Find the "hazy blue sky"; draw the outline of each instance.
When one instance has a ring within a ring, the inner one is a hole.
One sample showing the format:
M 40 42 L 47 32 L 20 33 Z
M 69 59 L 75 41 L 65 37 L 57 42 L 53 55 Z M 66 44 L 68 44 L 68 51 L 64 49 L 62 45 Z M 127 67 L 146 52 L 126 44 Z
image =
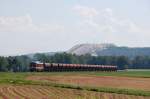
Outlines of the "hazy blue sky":
M 60 51 L 67 50 L 76 44 L 85 43 L 112 43 L 116 44 L 120 46 L 129 46 L 133 47 L 138 46 L 142 47 L 143 46 L 150 46 L 150 0 L 0 0 L 0 55 L 12 55 L 29 53 L 38 52 L 43 52 Z

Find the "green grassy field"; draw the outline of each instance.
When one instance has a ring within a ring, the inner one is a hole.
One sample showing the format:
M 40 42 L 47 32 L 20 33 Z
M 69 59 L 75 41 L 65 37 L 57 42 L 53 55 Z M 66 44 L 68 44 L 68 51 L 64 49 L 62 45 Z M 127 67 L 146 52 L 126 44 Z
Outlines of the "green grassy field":
M 0 80 L 9 79 L 18 79 L 16 80 L 20 79 L 18 80 L 22 79 L 20 80 L 26 79 L 24 78 L 30 75 L 46 75 L 50 76 L 57 75 L 65 75 L 63 76 L 72 75 L 86 75 L 101 76 L 114 76 L 129 77 L 139 77 L 146 78 L 150 78 L 150 71 L 121 71 L 119 72 L 25 72 L 19 73 L 21 72 L 16 73 L 8 72 L 0 72 Z
M 98 87 L 93 87 L 81 86 L 77 86 L 65 84 L 49 83 L 45 82 L 35 81 L 26 80 L 26 76 L 27 77 L 31 75 L 41 76 L 50 76 L 57 75 L 66 76 L 70 75 L 89 76 L 111 76 L 128 77 L 133 77 L 146 78 L 150 78 L 150 71 L 121 71 L 119 72 L 31 72 L 18 73 L 4 72 L 0 72 L 0 83 L 3 84 L 7 84 L 24 85 L 37 85 L 48 86 L 64 88 L 74 89 L 83 90 L 93 91 L 100 92 L 114 93 L 121 94 L 133 95 L 146 96 L 150 96 L 150 91 L 139 90 L 127 89 L 112 88 Z

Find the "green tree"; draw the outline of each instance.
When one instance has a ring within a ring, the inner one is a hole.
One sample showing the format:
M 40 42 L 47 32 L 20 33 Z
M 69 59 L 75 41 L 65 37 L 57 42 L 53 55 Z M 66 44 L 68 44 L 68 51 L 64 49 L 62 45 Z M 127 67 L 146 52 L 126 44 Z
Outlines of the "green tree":
M 4 57 L 0 57 L 0 71 L 8 71 L 8 68 L 7 68 L 9 64 L 8 63 L 7 59 Z
M 119 58 L 118 56 L 117 63 L 118 67 L 119 65 L 119 69 L 125 69 L 125 66 L 128 65 L 129 65 L 129 59 L 128 58 L 124 56 L 120 56 Z

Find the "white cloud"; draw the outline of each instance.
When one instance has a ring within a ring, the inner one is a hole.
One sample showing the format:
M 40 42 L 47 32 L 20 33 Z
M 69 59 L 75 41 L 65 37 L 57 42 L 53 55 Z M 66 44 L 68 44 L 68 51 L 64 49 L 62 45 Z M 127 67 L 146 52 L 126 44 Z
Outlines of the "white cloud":
M 96 9 L 96 8 L 85 6 L 80 5 L 79 7 L 75 5 L 73 8 L 79 9 L 77 10 L 75 10 L 73 9 L 74 13 L 79 15 L 81 17 L 78 26 L 77 24 L 78 29 L 76 29 L 76 31 L 78 30 L 79 31 L 79 35 L 83 36 L 89 39 L 86 41 L 99 43 L 101 42 L 110 43 L 114 43 L 119 45 L 136 46 L 141 46 L 148 45 L 150 41 L 149 39 L 150 35 L 150 29 L 143 26 L 142 26 L 128 17 L 127 17 L 120 15 L 112 10 L 111 8 L 107 8 L 99 10 Z M 92 12 L 91 10 L 89 11 L 89 9 L 94 9 L 94 11 L 92 11 L 97 13 L 92 15 L 88 14 L 83 14 L 81 13 L 88 12 Z M 80 9 L 84 9 L 85 10 L 80 10 Z
M 102 43 L 100 42 L 107 43 L 112 43 L 125 45 L 125 44 L 130 46 L 134 45 L 134 46 L 138 45 L 137 42 L 142 46 L 145 44 L 149 45 L 150 43 L 149 36 L 150 38 L 150 31 L 148 28 L 142 27 L 138 24 L 128 18 L 122 18 L 122 16 L 118 14 L 117 16 L 116 16 L 114 11 L 110 8 L 100 9 L 102 10 L 97 10 L 96 8 L 85 6 L 79 5 L 75 5 L 72 10 L 73 10 L 75 14 L 79 15 L 79 19 L 78 17 L 75 23 L 75 21 L 67 23 L 69 21 L 66 21 L 63 26 L 56 23 L 57 24 L 46 23 L 48 24 L 35 24 L 30 15 L 20 16 L 0 16 L 0 43 L 1 47 L 0 50 L 0 54 L 11 54 L 28 53 L 41 51 L 57 51 L 61 50 L 68 49 L 74 45 L 74 44 L 85 43 Z M 68 28 L 64 28 L 64 25 L 66 27 Z M 75 19 L 74 16 L 73 19 Z
M 96 30 L 97 32 L 106 33 L 117 33 L 122 32 L 127 33 L 125 32 L 132 33 L 140 33 L 145 30 L 143 29 L 136 24 L 134 22 L 127 18 L 125 19 L 116 17 L 112 9 L 110 8 L 106 8 L 99 11 L 94 8 L 89 7 L 80 5 L 75 5 L 73 8 L 74 11 L 81 16 L 85 18 L 83 19 L 82 19 L 80 24 L 82 28 L 83 26 L 84 28 L 84 29 L 88 31 L 89 29 L 91 30 L 92 28 L 94 32 Z
M 24 32 L 22 33 L 26 32 L 30 32 L 30 33 L 34 32 L 38 33 L 37 32 L 43 33 L 41 32 L 58 32 L 63 30 L 63 26 L 55 24 L 34 24 L 32 20 L 32 17 L 28 14 L 29 15 L 21 16 L 0 16 L 0 32 Z
M 64 40 L 66 35 L 64 33 L 64 26 L 57 24 L 35 24 L 33 21 L 31 16 L 30 15 L 26 15 L 24 16 L 0 16 L 0 46 L 1 44 L 0 51 L 0 55 L 13 55 L 27 53 L 47 51 L 58 50 L 58 48 L 64 48 L 63 45 L 61 47 L 60 42 L 62 42 Z
M 77 5 L 73 7 L 73 10 L 79 14 L 80 16 L 88 18 L 93 18 L 93 17 L 98 15 L 98 11 L 94 8 L 86 7 L 88 6 L 86 6 Z

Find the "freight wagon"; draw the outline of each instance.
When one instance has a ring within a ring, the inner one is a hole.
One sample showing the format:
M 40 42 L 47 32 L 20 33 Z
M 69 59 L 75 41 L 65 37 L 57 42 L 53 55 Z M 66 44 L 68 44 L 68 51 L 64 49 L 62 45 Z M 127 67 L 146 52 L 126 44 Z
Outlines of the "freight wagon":
M 117 66 L 105 65 L 97 65 L 81 64 L 72 64 L 56 63 L 47 63 L 35 62 L 31 62 L 30 65 L 30 71 L 45 71 L 50 72 L 57 71 L 61 72 L 62 71 L 117 71 Z

